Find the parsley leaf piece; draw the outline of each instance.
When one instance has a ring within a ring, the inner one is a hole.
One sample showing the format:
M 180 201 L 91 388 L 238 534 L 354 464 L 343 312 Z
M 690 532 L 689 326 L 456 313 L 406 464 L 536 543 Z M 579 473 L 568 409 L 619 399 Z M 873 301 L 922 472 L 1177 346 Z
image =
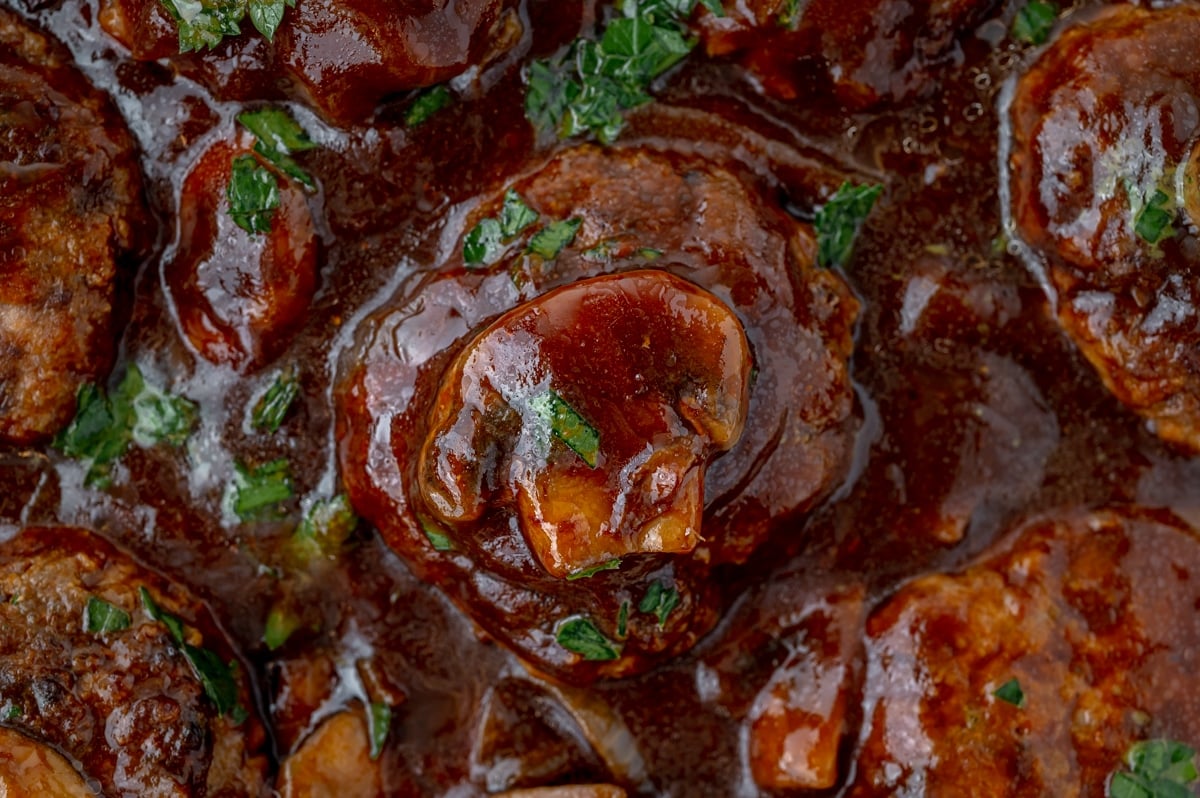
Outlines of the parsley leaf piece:
M 389 735 L 392 717 L 392 708 L 386 704 L 381 702 L 372 702 L 369 706 L 369 725 L 370 759 L 377 760 L 383 750 L 384 745 Z
M 1000 700 L 1019 708 L 1023 707 L 1025 703 L 1025 696 L 1017 678 L 1012 678 L 996 689 L 993 693 L 994 697 Z
M 463 247 L 463 253 L 464 263 L 469 267 L 490 265 L 498 261 L 506 249 L 502 242 L 502 231 L 500 222 L 490 217 L 482 220 L 468 233 L 464 240 Z
M 235 473 L 232 485 L 232 506 L 234 511 L 242 521 L 269 516 L 277 510 L 279 504 L 292 497 L 294 492 L 290 472 L 289 464 L 286 458 L 279 458 L 252 469 L 239 462 L 235 466 Z
M 619 651 L 615 644 L 602 634 L 590 619 L 582 617 L 574 617 L 561 622 L 556 631 L 556 642 L 565 649 L 589 661 L 610 661 L 619 658 Z
M 418 93 L 404 114 L 404 122 L 407 127 L 413 128 L 422 124 L 439 111 L 449 106 L 453 101 L 453 96 L 447 87 L 443 83 Z
M 868 215 L 882 190 L 881 185 L 868 185 L 856 186 L 847 181 L 840 186 L 832 199 L 817 211 L 814 222 L 818 245 L 818 261 L 821 266 L 827 268 L 843 264 L 851 253 L 855 238 L 862 223 Z
M 248 13 L 252 23 L 255 27 L 268 41 L 273 42 L 274 35 L 282 21 L 285 11 L 287 7 L 295 7 L 296 0 L 249 0 L 248 7 Z
M 269 612 L 263 632 L 263 641 L 270 651 L 274 651 L 283 646 L 291 635 L 300 626 L 300 619 L 295 613 L 286 607 L 275 605 Z
M 184 441 L 194 425 L 196 414 L 195 405 L 186 399 L 169 395 L 161 389 L 147 383 L 136 365 L 130 364 L 118 388 L 109 396 L 92 383 L 81 387 L 78 394 L 76 417 L 53 440 L 52 445 L 65 455 L 86 462 L 88 466 L 85 484 L 100 488 L 107 484 L 112 464 L 124 454 L 132 443 L 147 447 L 163 441 L 176 446 Z
M 240 24 L 246 13 L 246 0 L 161 0 L 163 6 L 176 22 L 180 52 L 185 53 L 215 47 L 227 36 L 236 36 L 240 34 Z
M 628 617 L 630 609 L 630 602 L 627 600 L 621 603 L 618 614 L 617 627 L 616 631 L 618 638 L 624 639 L 627 633 Z
M 516 236 L 538 220 L 539 214 L 531 208 L 516 190 L 509 189 L 505 195 L 499 220 L 501 236 L 505 239 L 510 239 Z
M 1174 235 L 1175 231 L 1171 223 L 1174 219 L 1174 208 L 1168 208 L 1170 198 L 1164 191 L 1156 189 L 1153 195 L 1137 212 L 1135 218 L 1134 231 L 1136 235 L 1153 246 Z
M 1122 771 L 1114 772 L 1110 778 L 1107 791 L 1108 798 L 1191 798 L 1194 794 L 1192 787 L 1200 776 L 1195 763 L 1196 751 L 1183 743 L 1167 740 L 1151 740 L 1135 743 L 1128 751 L 1124 761 L 1130 772 Z
M 315 183 L 311 177 L 290 155 L 313 149 L 317 146 L 286 110 L 275 108 L 266 108 L 255 111 L 247 111 L 238 115 L 237 120 L 258 138 L 253 150 L 288 176 L 310 189 L 315 188 Z
M 22 707 L 19 705 L 10 703 L 3 711 L 1 716 L 3 720 L 10 721 L 22 717 L 23 713 Z
M 589 578 L 600 572 L 619 569 L 621 561 L 617 558 L 613 558 L 603 562 L 569 573 L 565 578 L 570 581 Z
M 269 232 L 274 213 L 280 204 L 280 194 L 275 176 L 250 155 L 241 155 L 233 158 L 230 180 L 226 190 L 229 207 L 228 212 L 238 226 L 252 234 Z
M 595 468 L 597 464 L 599 441 L 599 433 L 556 392 L 551 389 L 531 400 L 530 407 L 544 423 L 548 424 L 552 433 L 572 450 L 590 467 Z
M 539 255 L 546 260 L 553 260 L 566 247 L 572 243 L 582 222 L 581 218 L 573 218 L 552 223 L 537 232 L 531 239 L 528 246 L 528 252 Z
M 86 631 L 95 634 L 102 634 L 123 630 L 129 628 L 131 621 L 131 616 L 127 612 L 96 596 L 89 596 L 83 615 L 83 624 Z
M 229 716 L 236 723 L 242 722 L 248 715 L 238 700 L 238 686 L 234 676 L 235 664 L 223 662 L 213 651 L 186 642 L 186 627 L 182 620 L 161 608 L 145 587 L 141 585 L 138 592 L 148 617 L 166 627 L 172 638 L 200 681 L 206 694 L 213 702 L 220 714 Z
M 253 407 L 251 415 L 251 424 L 254 429 L 272 433 L 278 430 L 297 396 L 300 390 L 299 382 L 289 369 L 278 374 L 268 389 Z
M 777 18 L 779 26 L 794 30 L 798 26 L 801 15 L 801 5 L 800 0 L 785 0 Z
M 294 533 L 295 539 L 308 545 L 315 552 L 328 557 L 335 556 L 345 542 L 355 530 L 359 520 L 346 494 L 339 494 L 333 498 L 318 500 L 311 506 Z
M 1058 16 L 1059 8 L 1056 3 L 1042 0 L 1031 0 L 1017 12 L 1012 24 L 1011 34 L 1014 39 L 1028 44 L 1039 45 L 1046 42 Z
M 638 606 L 639 612 L 656 615 L 658 619 L 658 628 L 663 629 L 668 617 L 678 604 L 680 599 L 678 591 L 673 587 L 668 586 L 661 582 L 655 582 L 649 588 Z
M 422 517 L 420 521 L 423 531 L 433 548 L 437 551 L 443 552 L 454 550 L 455 546 L 451 537 L 436 524 L 432 521 Z

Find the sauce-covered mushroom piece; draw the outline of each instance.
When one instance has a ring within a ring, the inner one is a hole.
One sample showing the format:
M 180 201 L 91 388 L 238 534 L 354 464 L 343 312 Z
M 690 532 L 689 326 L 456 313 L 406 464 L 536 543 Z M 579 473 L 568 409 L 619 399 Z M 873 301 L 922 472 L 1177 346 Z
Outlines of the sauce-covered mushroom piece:
M 662 271 L 636 271 L 594 278 L 565 286 L 520 306 L 496 320 L 465 347 L 443 377 L 419 463 L 418 481 L 425 504 L 441 521 L 456 527 L 476 521 L 486 511 L 515 515 L 537 559 L 549 573 L 562 577 L 637 552 L 689 553 L 698 544 L 703 506 L 703 474 L 710 456 L 733 447 L 745 425 L 751 357 L 740 322 L 725 304 L 693 285 Z
M 114 315 L 117 282 L 123 276 L 127 279 L 152 238 L 143 199 L 141 176 L 132 139 L 114 105 L 76 70 L 65 47 L 27 25 L 11 11 L 0 8 L 0 271 L 5 277 L 0 283 L 0 440 L 25 444 L 57 432 L 72 416 L 79 387 L 104 375 L 112 363 L 117 333 Z
M 1194 154 L 1200 139 L 1200 66 L 1191 54 L 1200 31 L 1200 9 L 1184 4 L 1158 9 L 1120 5 L 1097 13 L 1092 21 L 1066 29 L 1017 81 L 1011 104 L 1010 211 L 1018 233 L 1035 251 L 1036 266 L 1055 295 L 1059 321 L 1117 398 L 1150 421 L 1161 438 L 1200 452 L 1200 328 L 1197 324 L 1200 283 L 1194 264 L 1200 254 L 1194 189 L 1200 178 Z
M 714 164 L 645 151 L 602 151 L 585 147 L 568 151 L 529 177 L 486 201 L 468 219 L 459 254 L 373 315 L 345 359 L 337 395 L 342 462 L 351 499 L 388 542 L 494 635 L 539 668 L 575 681 L 633 673 L 689 647 L 714 623 L 724 599 L 711 569 L 745 561 L 778 527 L 826 496 L 845 472 L 857 423 L 847 366 L 855 302 L 838 276 L 815 267 L 812 233 L 752 192 L 737 176 Z

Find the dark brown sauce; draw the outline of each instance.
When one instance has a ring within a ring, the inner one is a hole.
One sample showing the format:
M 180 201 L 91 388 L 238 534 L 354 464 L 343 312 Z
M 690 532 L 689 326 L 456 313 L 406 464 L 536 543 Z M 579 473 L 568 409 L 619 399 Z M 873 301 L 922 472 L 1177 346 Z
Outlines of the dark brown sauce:
M 886 192 L 859 238 L 846 277 L 862 301 L 852 372 L 865 420 L 846 486 L 740 568 L 721 573 L 740 595 L 720 625 L 693 651 L 640 677 L 579 688 L 543 687 L 565 705 L 599 703 L 634 742 L 639 755 L 612 773 L 591 752 L 571 760 L 551 781 L 615 780 L 641 794 L 751 795 L 760 793 L 743 765 L 743 723 L 755 695 L 788 653 L 746 629 L 795 627 L 779 619 L 861 585 L 861 606 L 869 610 L 915 576 L 958 568 L 990 548 L 1017 520 L 1054 507 L 1130 503 L 1193 512 L 1200 463 L 1167 447 L 1113 397 L 1056 324 L 1042 289 L 1005 243 L 997 165 L 999 89 L 1031 51 L 999 36 L 1014 10 L 1007 4 L 961 41 L 962 62 L 942 72 L 941 91 L 891 110 L 855 113 L 763 98 L 742 70 L 696 53 L 665 81 L 657 103 L 634 112 L 620 145 L 680 150 L 721 161 L 803 219 L 845 178 L 884 182 Z M 189 351 L 178 333 L 158 270 L 172 256 L 175 196 L 186 170 L 211 139 L 231 136 L 237 104 L 219 103 L 157 64 L 132 62 L 99 28 L 93 3 L 68 0 L 34 16 L 67 43 L 96 85 L 114 94 L 142 148 L 152 205 L 163 226 L 158 247 L 136 278 L 118 368 L 130 361 L 201 405 L 201 425 L 187 450 L 132 448 L 105 493 L 84 488 L 82 468 L 48 449 L 4 454 L 0 518 L 7 529 L 64 523 L 93 528 L 203 596 L 254 665 L 263 711 L 277 706 L 276 755 L 284 757 L 315 719 L 381 682 L 401 698 L 382 763 L 384 789 L 393 795 L 478 794 L 503 785 L 476 742 L 492 685 L 531 679 L 514 657 L 482 636 L 434 587 L 420 583 L 369 529 L 336 563 L 320 569 L 309 583 L 278 576 L 284 542 L 309 501 L 337 492 L 330 382 L 360 320 L 413 276 L 438 264 L 457 240 L 456 225 L 477 195 L 493 192 L 547 161 L 559 144 L 539 144 L 522 113 L 520 63 L 569 40 L 595 16 L 591 3 L 531 2 L 522 10 L 530 29 L 513 54 L 486 70 L 464 99 L 410 131 L 385 110 L 376 126 L 334 130 L 302 106 L 295 112 L 322 147 L 303 157 L 322 189 L 311 201 L 321 244 L 319 286 L 300 331 L 273 364 L 247 374 L 209 364 Z M 291 460 L 297 496 L 280 522 L 236 523 L 220 505 L 235 460 L 263 462 L 282 456 Z M 252 433 L 246 410 L 285 364 L 294 368 L 305 390 L 279 434 Z M 289 673 L 318 658 L 331 659 L 342 677 L 324 706 L 293 706 L 281 691 Z M 292 591 L 319 632 L 299 631 L 274 655 L 260 641 L 270 605 Z M 548 730 L 535 744 L 569 746 Z M 862 624 L 863 610 L 845 614 L 845 624 Z

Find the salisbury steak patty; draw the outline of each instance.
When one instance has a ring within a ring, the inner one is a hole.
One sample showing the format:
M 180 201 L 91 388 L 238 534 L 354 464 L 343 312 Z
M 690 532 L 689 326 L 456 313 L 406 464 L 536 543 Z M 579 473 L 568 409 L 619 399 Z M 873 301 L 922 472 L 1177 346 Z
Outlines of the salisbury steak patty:
M 141 182 L 130 136 L 110 101 L 71 66 L 71 57 L 62 45 L 23 23 L 16 15 L 0 8 L 0 276 L 0 438 L 23 444 L 55 432 L 71 418 L 78 387 L 108 370 L 114 354 L 113 306 L 115 278 L 122 264 L 137 259 L 147 228 Z
M 264 741 L 263 729 L 253 715 L 251 694 L 229 647 L 197 599 L 131 560 L 106 542 L 80 529 L 29 529 L 0 548 L 0 725 L 22 736 L 0 736 L 0 759 L 15 759 L 9 739 L 23 740 L 22 748 L 48 744 L 78 764 L 84 776 L 110 796 L 248 796 L 261 794 L 265 761 L 257 753 Z M 5 773 L 0 770 L 0 787 L 4 787 Z

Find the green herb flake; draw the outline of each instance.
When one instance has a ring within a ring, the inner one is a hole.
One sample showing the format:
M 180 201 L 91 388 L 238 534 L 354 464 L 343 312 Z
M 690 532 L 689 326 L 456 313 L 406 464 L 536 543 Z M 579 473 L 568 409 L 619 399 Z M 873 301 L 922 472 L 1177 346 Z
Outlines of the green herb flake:
M 286 8 L 294 8 L 297 0 L 249 0 L 248 7 L 248 13 L 253 25 L 268 41 L 273 42 L 274 36 L 283 19 Z
M 1008 681 L 996 689 L 993 693 L 994 697 L 1000 700 L 1019 708 L 1023 707 L 1025 703 L 1025 696 L 1017 678 L 1013 678 Z
M 497 262 L 503 254 L 506 248 L 502 243 L 502 235 L 500 221 L 490 217 L 482 220 L 468 233 L 464 240 L 463 247 L 463 255 L 464 263 L 469 267 L 487 266 Z
M 157 387 L 147 383 L 137 365 L 131 364 L 117 389 L 108 397 L 103 390 L 92 384 L 82 385 L 77 396 L 77 409 L 74 420 L 53 439 L 52 445 L 66 456 L 83 461 L 89 466 L 85 481 L 88 486 L 102 487 L 108 484 L 112 465 L 135 443 L 146 448 L 161 442 L 176 446 L 184 441 L 194 426 L 196 415 L 196 406 L 186 399 L 170 395 Z
M 1170 198 L 1163 190 L 1155 190 L 1149 201 L 1142 205 L 1135 215 L 1134 231 L 1137 236 L 1153 246 L 1157 245 L 1163 240 L 1173 237 L 1175 233 L 1172 223 L 1174 219 L 1174 209 L 1169 206 Z
M 240 34 L 240 24 L 246 13 L 246 0 L 161 0 L 162 5 L 175 22 L 177 27 L 179 50 L 184 53 L 215 47 L 227 36 L 236 36 Z
M 539 214 L 531 208 L 516 190 L 509 189 L 505 195 L 499 220 L 501 236 L 506 240 L 514 237 L 535 223 L 539 219 Z
M 275 433 L 279 428 L 300 391 L 299 381 L 289 369 L 277 375 L 269 388 L 255 404 L 251 413 L 251 425 L 255 430 Z
M 308 546 L 313 553 L 328 557 L 336 556 L 357 527 L 359 519 L 345 494 L 339 494 L 329 499 L 320 499 L 313 503 L 297 528 L 293 538 Z
M 534 62 L 527 71 L 526 115 L 539 131 L 554 131 L 561 139 L 589 132 L 606 144 L 616 140 L 625 124 L 624 113 L 652 100 L 648 90 L 651 83 L 685 57 L 695 45 L 695 40 L 689 37 L 683 22 L 697 6 L 697 0 L 631 0 L 621 4 L 623 16 L 613 17 L 597 41 L 590 38 L 578 38 L 559 58 Z M 723 15 L 721 3 L 716 0 L 701 0 L 713 14 Z
M 618 614 L 617 625 L 617 637 L 623 639 L 627 636 L 628 618 L 630 610 L 630 602 L 627 600 L 621 603 Z
M 232 487 L 232 510 L 244 521 L 268 516 L 274 513 L 281 503 L 291 498 L 294 493 L 289 464 L 286 458 L 280 458 L 251 469 L 237 462 Z
M 530 404 L 531 408 L 544 423 L 548 424 L 552 433 L 580 457 L 588 466 L 595 468 L 598 460 L 599 442 L 599 434 L 587 421 L 553 390 L 549 390 L 533 399 Z
M 619 658 L 619 650 L 616 645 L 600 632 L 589 618 L 574 617 L 561 622 L 556 631 L 556 641 L 563 648 L 589 661 L 610 661 Z
M 161 608 L 145 587 L 141 585 L 139 592 L 143 607 L 148 617 L 166 627 L 172 639 L 192 668 L 207 695 L 213 702 L 220 714 L 229 716 L 234 723 L 241 723 L 247 716 L 246 710 L 240 705 L 238 698 L 238 686 L 234 675 L 236 667 L 235 663 L 224 663 L 213 651 L 187 643 L 187 628 L 182 620 Z
M 778 14 L 778 24 L 782 27 L 794 30 L 798 26 L 801 15 L 801 5 L 800 0 L 784 0 L 783 5 Z
M 449 535 L 435 523 L 425 518 L 421 518 L 420 522 L 425 535 L 434 549 L 442 552 L 454 550 L 455 547 L 453 541 Z
M 1058 16 L 1059 8 L 1056 3 L 1040 0 L 1029 0 L 1017 13 L 1012 23 L 1011 32 L 1012 37 L 1018 41 L 1034 45 L 1040 45 L 1046 42 Z
M 275 175 L 258 163 L 257 159 L 250 155 L 240 155 L 233 159 L 230 179 L 226 191 L 229 206 L 228 213 L 239 227 L 252 234 L 269 232 L 274 213 L 280 204 L 280 195 Z
M 449 106 L 453 101 L 453 96 L 445 84 L 435 86 L 418 93 L 405 112 L 404 117 L 404 124 L 411 128 L 417 127 L 425 122 L 435 114 Z
M 370 758 L 375 761 L 381 755 L 385 743 L 389 735 L 392 717 L 392 708 L 383 702 L 372 702 L 369 706 L 369 724 Z
M 90 596 L 84 610 L 83 617 L 83 625 L 86 631 L 95 634 L 106 634 L 112 632 L 121 631 L 129 628 L 131 621 L 129 613 L 96 596 Z
M 283 646 L 300 624 L 300 618 L 287 607 L 276 605 L 270 610 L 264 627 L 263 640 L 269 650 L 275 651 Z
M 4 721 L 10 721 L 15 720 L 23 716 L 23 711 L 20 705 L 10 703 L 4 708 L 2 716 Z
M 536 233 L 531 239 L 528 246 L 528 252 L 538 255 L 546 260 L 553 260 L 566 247 L 574 241 L 579 228 L 582 224 L 582 219 L 577 218 L 551 223 Z
M 658 622 L 660 630 L 665 626 L 667 618 L 679 603 L 680 598 L 678 590 L 661 582 L 653 582 L 638 606 L 639 612 L 656 615 Z
M 1195 795 L 1193 788 L 1199 777 L 1195 761 L 1196 751 L 1183 743 L 1167 740 L 1152 740 L 1135 743 L 1128 751 L 1124 762 L 1129 771 L 1116 771 L 1110 776 L 1107 792 L 1108 798 L 1191 798 Z
M 823 267 L 828 268 L 844 264 L 849 258 L 860 226 L 870 212 L 883 188 L 879 185 L 854 185 L 847 181 L 840 186 L 832 199 L 817 211 L 814 222 L 818 245 L 818 262 Z
M 311 189 L 316 187 L 312 177 L 290 156 L 296 153 L 314 149 L 317 145 L 313 143 L 304 130 L 285 109 L 265 108 L 260 110 L 243 112 L 236 117 L 240 123 L 256 136 L 255 151 L 289 177 Z
M 600 572 L 619 569 L 621 561 L 617 558 L 613 558 L 592 566 L 578 570 L 567 575 L 566 579 L 570 581 L 589 578 Z

